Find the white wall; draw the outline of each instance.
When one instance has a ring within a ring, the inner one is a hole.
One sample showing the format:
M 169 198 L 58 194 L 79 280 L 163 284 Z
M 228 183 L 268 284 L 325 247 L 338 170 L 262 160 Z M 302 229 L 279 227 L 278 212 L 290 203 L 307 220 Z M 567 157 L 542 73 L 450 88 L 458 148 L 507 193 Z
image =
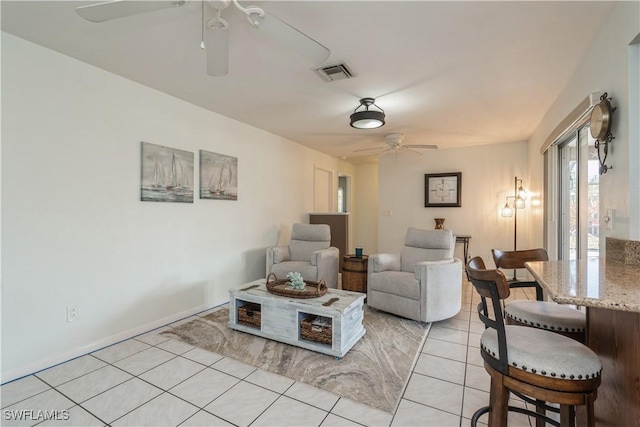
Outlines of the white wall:
M 228 300 L 227 287 L 265 276 L 265 247 L 288 240 L 291 223 L 306 220 L 313 209 L 313 164 L 336 171 L 336 160 L 295 143 L 210 112 L 2 32 L 2 382 L 12 379 Z M 140 145 L 144 141 L 194 152 L 197 178 L 199 149 L 239 157 L 239 201 L 198 200 L 197 193 L 193 204 L 140 202 Z M 81 319 L 69 324 L 66 320 L 66 305 L 78 305 Z
M 600 219 L 604 218 L 606 209 L 615 208 L 614 226 L 612 230 L 607 230 L 601 223 L 600 232 L 601 241 L 600 252 L 604 254 L 605 237 L 610 236 L 624 239 L 633 238 L 638 239 L 637 231 L 640 227 L 640 208 L 638 186 L 640 179 L 640 162 L 638 146 L 639 142 L 637 130 L 630 138 L 630 123 L 638 124 L 637 106 L 629 107 L 630 87 L 637 89 L 638 83 L 629 86 L 629 45 L 640 32 L 640 2 L 619 2 L 609 18 L 593 41 L 567 85 L 547 113 L 535 131 L 529 143 L 529 164 L 531 185 L 534 190 L 539 192 L 543 191 L 544 178 L 543 157 L 540 153 L 540 148 L 553 129 L 591 92 L 607 92 L 617 109 L 613 116 L 612 132 L 615 137 L 606 164 L 613 166 L 612 170 L 600 177 Z M 532 219 L 530 232 L 532 246 L 542 245 L 544 224 L 541 208 Z M 552 231 L 554 226 L 550 224 Z
M 629 132 L 629 177 L 640 178 L 640 31 L 628 49 L 629 73 Z M 629 239 L 640 241 L 640 179 L 630 179 L 629 185 L 630 187 L 630 220 Z
M 355 193 L 356 209 L 354 213 L 353 220 L 355 226 L 353 246 L 358 246 L 362 247 L 365 254 L 378 253 L 378 212 L 379 208 L 378 191 L 378 163 L 372 164 L 362 164 L 356 166 L 356 176 Z
M 451 229 L 454 233 L 472 235 L 469 252 L 471 256 L 481 255 L 488 265 L 492 265 L 491 248 L 513 249 L 513 218 L 503 218 L 500 214 L 507 195 L 513 195 L 514 177 L 527 177 L 527 142 L 510 143 L 430 151 L 419 157 L 408 155 L 398 156 L 397 163 L 394 156 L 382 156 L 379 165 L 378 252 L 397 252 L 401 249 L 408 226 L 432 230 L 435 226 L 434 217 L 445 218 L 445 228 Z M 462 208 L 424 208 L 424 173 L 462 172 Z M 518 212 L 518 248 L 528 247 L 526 232 L 530 201 L 528 207 Z M 462 246 L 458 245 L 455 255 L 462 259 Z M 384 216 L 385 211 L 392 211 L 392 216 Z

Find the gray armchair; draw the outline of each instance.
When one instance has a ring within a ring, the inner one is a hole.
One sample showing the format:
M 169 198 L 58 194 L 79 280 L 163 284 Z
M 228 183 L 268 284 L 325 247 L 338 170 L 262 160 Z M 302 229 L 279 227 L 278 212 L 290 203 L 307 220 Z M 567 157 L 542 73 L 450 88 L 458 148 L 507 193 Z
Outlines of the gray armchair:
M 288 272 L 299 272 L 305 280 L 314 281 L 324 280 L 329 288 L 337 288 L 339 264 L 339 249 L 330 246 L 331 235 L 329 226 L 325 224 L 307 224 L 295 223 L 292 228 L 291 240 L 288 246 L 279 246 L 268 248 L 266 258 L 266 276 L 273 272 L 278 279 L 285 279 Z
M 368 265 L 367 305 L 371 307 L 407 318 L 424 322 L 430 322 L 442 320 L 455 316 L 461 310 L 462 278 L 462 261 L 453 257 L 455 241 L 455 237 L 450 230 L 424 230 L 409 228 L 406 235 L 404 247 L 400 254 L 375 254 L 369 256 Z

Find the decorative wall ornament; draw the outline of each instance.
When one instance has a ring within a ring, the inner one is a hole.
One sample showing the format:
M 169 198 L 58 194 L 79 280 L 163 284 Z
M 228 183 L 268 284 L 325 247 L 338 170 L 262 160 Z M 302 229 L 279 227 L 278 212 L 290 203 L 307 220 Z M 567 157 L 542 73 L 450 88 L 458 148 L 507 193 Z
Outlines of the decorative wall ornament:
M 150 143 L 141 142 L 141 201 L 194 203 L 193 202 L 194 153 Z
M 200 199 L 238 200 L 238 158 L 217 153 L 200 150 Z
M 610 102 L 612 98 L 608 98 L 606 91 L 600 98 L 600 102 L 593 107 L 590 118 L 590 132 L 595 141 L 594 145 L 597 151 L 598 159 L 600 164 L 599 171 L 600 175 L 604 174 L 609 170 L 613 167 L 605 164 L 607 158 L 609 144 L 616 138 L 611 134 L 612 119 L 612 115 L 616 108 L 612 106 Z M 601 154 L 601 146 L 603 149 L 603 154 Z

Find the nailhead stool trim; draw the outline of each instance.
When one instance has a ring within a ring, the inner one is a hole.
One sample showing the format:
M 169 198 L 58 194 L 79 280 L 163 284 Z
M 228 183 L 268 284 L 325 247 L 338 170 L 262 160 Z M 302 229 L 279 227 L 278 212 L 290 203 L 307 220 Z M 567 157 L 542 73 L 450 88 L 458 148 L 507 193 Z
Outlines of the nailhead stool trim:
M 517 321 L 534 327 L 553 331 L 576 332 L 584 332 L 586 327 L 586 314 L 583 312 L 574 308 L 550 302 L 517 300 L 509 303 L 504 308 L 505 316 Z
M 602 367 L 601 361 L 593 351 L 584 345 L 568 337 L 539 329 L 513 325 L 505 325 L 508 358 L 510 366 L 531 373 L 552 378 L 579 380 L 596 378 L 601 375 Z M 496 329 L 487 329 L 481 336 L 481 348 L 493 357 L 498 358 L 498 343 Z

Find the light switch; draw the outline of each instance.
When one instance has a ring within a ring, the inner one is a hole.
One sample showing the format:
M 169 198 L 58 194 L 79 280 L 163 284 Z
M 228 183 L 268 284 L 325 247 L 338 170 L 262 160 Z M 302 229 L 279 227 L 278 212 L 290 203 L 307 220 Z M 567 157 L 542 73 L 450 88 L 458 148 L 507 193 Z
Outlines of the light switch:
M 392 210 L 384 210 L 383 212 L 383 216 L 392 216 Z

